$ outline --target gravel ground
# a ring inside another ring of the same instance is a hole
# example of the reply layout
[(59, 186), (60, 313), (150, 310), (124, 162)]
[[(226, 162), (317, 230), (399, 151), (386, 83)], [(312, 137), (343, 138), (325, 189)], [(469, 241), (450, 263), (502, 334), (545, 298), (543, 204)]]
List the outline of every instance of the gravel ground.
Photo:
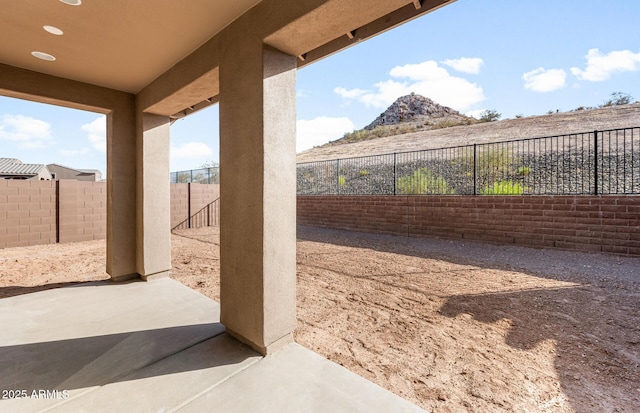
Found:
[[(424, 238), (410, 238), (301, 227), (298, 231), (298, 325), (296, 341), (432, 412), (639, 412), (640, 404), (640, 259), (634, 258)], [(0, 250), (0, 298), (76, 283), (105, 278), (104, 240), (79, 243), (29, 247)], [(219, 237), (216, 227), (177, 231), (172, 237), (172, 277), (212, 298), (219, 299)]]

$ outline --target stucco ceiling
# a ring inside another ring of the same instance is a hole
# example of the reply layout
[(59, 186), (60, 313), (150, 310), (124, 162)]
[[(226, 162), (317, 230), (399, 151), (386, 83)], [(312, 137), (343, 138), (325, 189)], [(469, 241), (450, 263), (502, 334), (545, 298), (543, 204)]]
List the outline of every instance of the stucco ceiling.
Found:
[[(135, 94), (261, 0), (82, 0), (80, 5), (71, 5), (59, 0), (14, 0), (2, 2), (0, 9), (0, 62), (13, 66), (132, 93)], [(47, 53), (55, 57), (56, 61), (44, 61), (31, 56), (34, 51)], [(62, 35), (50, 34), (42, 26), (52, 26), (63, 31)], [(64, 0), (71, 3), (78, 0)]]

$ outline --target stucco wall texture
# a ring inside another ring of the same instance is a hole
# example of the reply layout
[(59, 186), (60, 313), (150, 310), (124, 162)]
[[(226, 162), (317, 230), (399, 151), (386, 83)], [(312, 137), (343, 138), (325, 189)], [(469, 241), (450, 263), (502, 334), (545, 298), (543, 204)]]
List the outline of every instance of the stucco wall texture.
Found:
[[(93, 240), (106, 238), (106, 182), (85, 182), (72, 180), (50, 181), (22, 180), (0, 180), (0, 248)], [(171, 184), (171, 219), (172, 227), (188, 218), (189, 202), (189, 194), (191, 194), (191, 212), (195, 212), (207, 202), (215, 200), (219, 195), (219, 185), (183, 184)]]

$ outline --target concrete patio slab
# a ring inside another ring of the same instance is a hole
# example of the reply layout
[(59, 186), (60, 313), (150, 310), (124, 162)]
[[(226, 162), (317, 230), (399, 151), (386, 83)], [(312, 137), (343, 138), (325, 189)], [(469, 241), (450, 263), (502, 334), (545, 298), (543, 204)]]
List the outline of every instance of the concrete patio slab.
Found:
[[(264, 357), (227, 335), (219, 321), (219, 304), (169, 278), (146, 282), (113, 283), (109, 282), (89, 283), (17, 296), (0, 300), (0, 388), (0, 412), (163, 412), (174, 411), (197, 412), (203, 411), (222, 412), (309, 412), (318, 411), (417, 412), (421, 410), (389, 392), (296, 344), (290, 345), (270, 356)], [(23, 397), (15, 398), (17, 390)]]
[(267, 357), (231, 379), (215, 387), (182, 408), (179, 412), (232, 412), (236, 413), (307, 412), (364, 412), (395, 413), (406, 412), (417, 413), (423, 410), (388, 391), (336, 364), (297, 344), (293, 343), (276, 353)]

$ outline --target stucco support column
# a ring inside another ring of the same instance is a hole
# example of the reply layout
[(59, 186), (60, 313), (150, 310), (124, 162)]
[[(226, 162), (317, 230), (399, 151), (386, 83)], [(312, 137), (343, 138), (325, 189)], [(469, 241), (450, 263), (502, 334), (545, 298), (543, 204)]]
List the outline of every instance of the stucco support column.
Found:
[(263, 354), (271, 352), (292, 341), (292, 333), (296, 326), (295, 310), (296, 306), (296, 239), (295, 102), (296, 58), (259, 43), (245, 40), (240, 45), (237, 37), (225, 43), (228, 51), (221, 53), (224, 58), (220, 68), (221, 242), (221, 321), (229, 333)]
[(106, 269), (112, 280), (117, 281), (138, 277), (136, 266), (136, 122), (134, 97), (133, 97), (121, 103), (107, 115), (107, 240), (106, 244), (107, 256)]
[(170, 121), (168, 117), (144, 113), (138, 113), (137, 148), (137, 210), (137, 272), (143, 280), (167, 276), (171, 262), (170, 213), (169, 153), (170, 137)]

